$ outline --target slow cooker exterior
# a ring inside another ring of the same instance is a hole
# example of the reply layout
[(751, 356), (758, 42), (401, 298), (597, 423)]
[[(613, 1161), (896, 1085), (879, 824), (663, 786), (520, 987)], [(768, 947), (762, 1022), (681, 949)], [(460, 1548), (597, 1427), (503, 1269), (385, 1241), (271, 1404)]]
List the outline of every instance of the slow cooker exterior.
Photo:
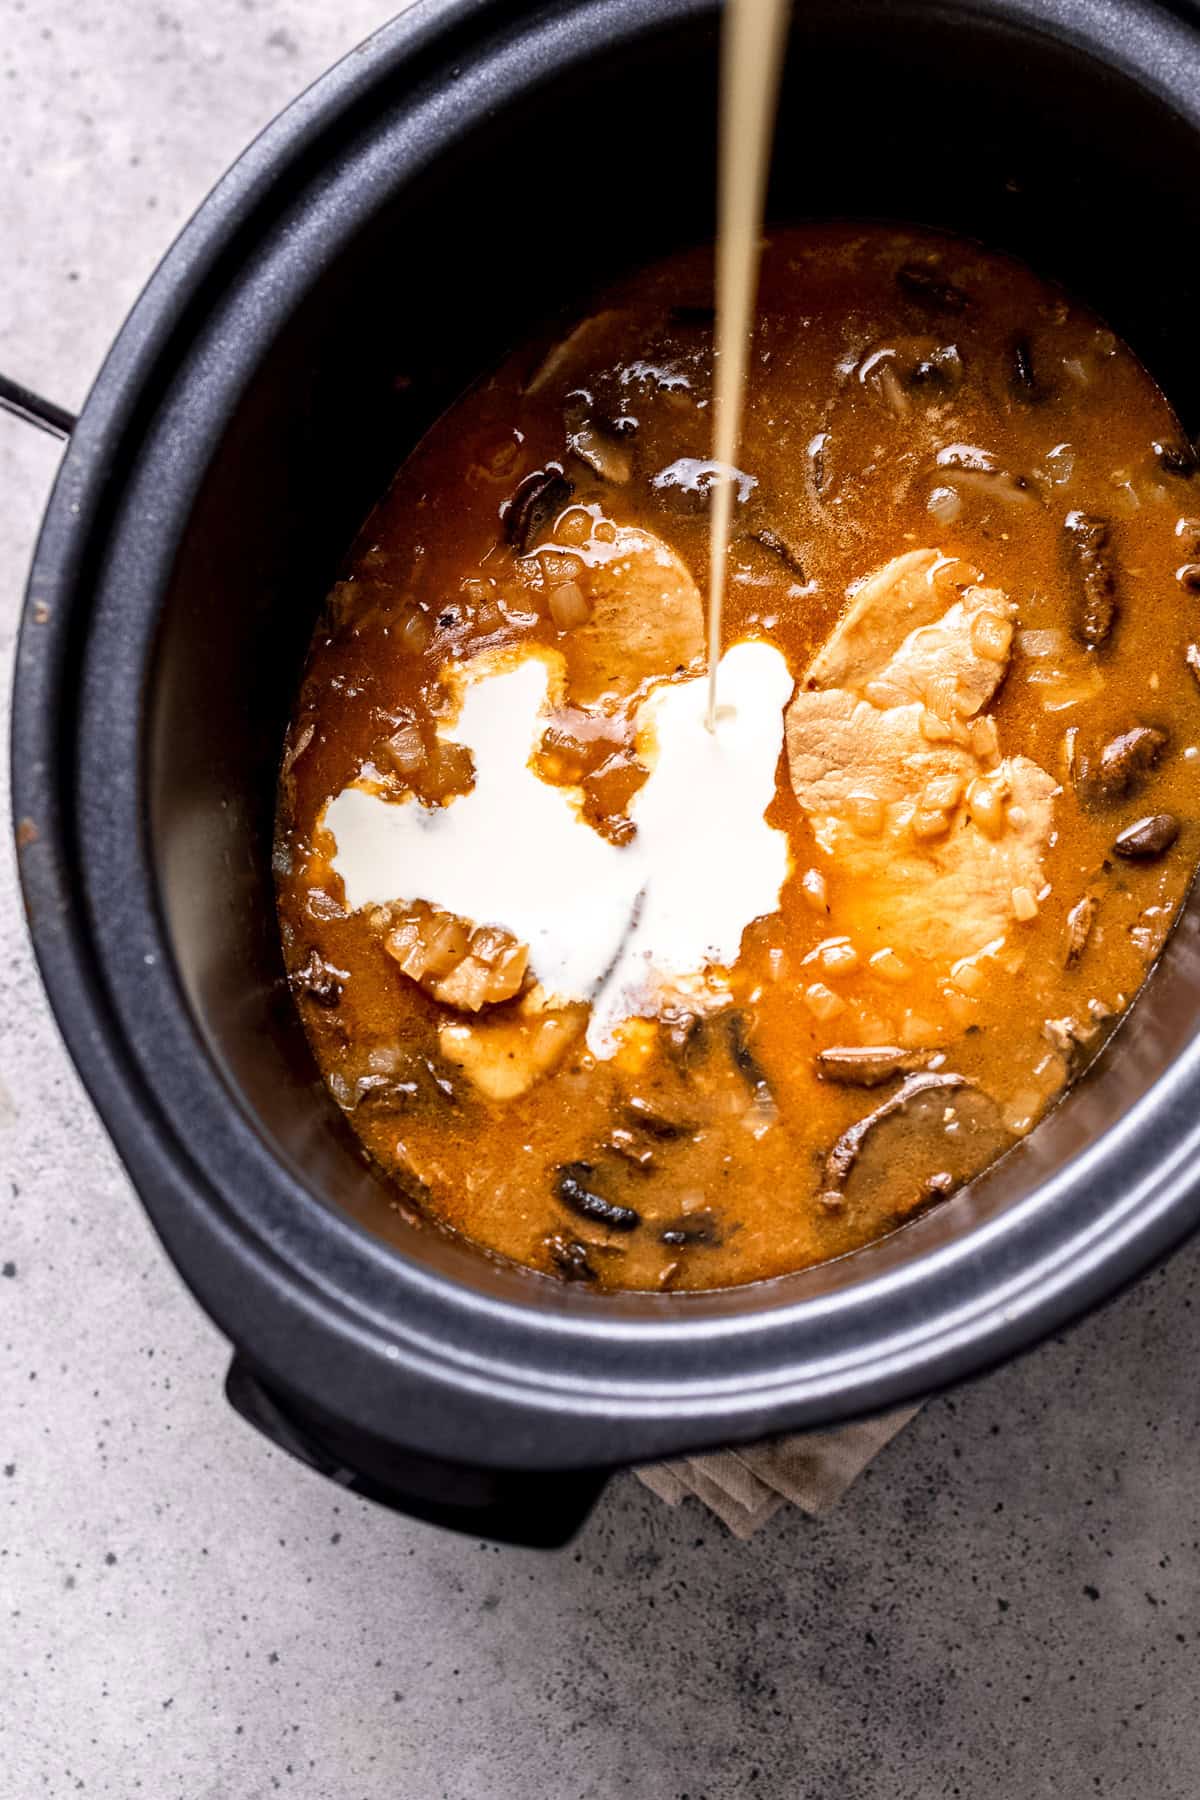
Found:
[[(709, 230), (715, 8), (698, 0), (587, 0), (555, 6), (425, 0), (381, 32), (291, 107), (226, 177), (168, 255), (122, 331), (74, 432), (36, 550), (17, 660), (12, 784), (21, 876), (35, 948), (64, 1038), (171, 1257), (237, 1351), (229, 1397), (251, 1421), (315, 1467), (422, 1515), (535, 1543), (561, 1540), (586, 1508), (607, 1467), (876, 1411), (982, 1370), (1113, 1292), (1193, 1229), (1200, 1214), (1200, 914), (1194, 897), (1146, 991), (1096, 1070), (1037, 1133), (979, 1183), (902, 1233), (839, 1264), (747, 1290), (696, 1296), (592, 1296), (504, 1267), (393, 1212), (316, 1081), (282, 978), (269, 891), (272, 772), (304, 641), (341, 551), (408, 442), (530, 313), (587, 293), (595, 244), (534, 283), (498, 262), (506, 241), (562, 215), (589, 121), (611, 121), (604, 194), (623, 208), (617, 253), (630, 262), (659, 248), (664, 207), (678, 233)], [(1130, 0), (818, 0), (796, 14), (773, 194), (778, 211), (904, 211), (1015, 247), (1099, 302), (1196, 424), (1196, 273), (1186, 258), (1200, 208), (1200, 38), (1181, 8)], [(976, 161), (936, 129), (917, 102), (960, 92)], [(828, 156), (851, 76), (866, 145)], [(693, 171), (673, 204), (672, 145), (687, 144)], [(905, 135), (883, 105), (897, 85), (916, 121)]]

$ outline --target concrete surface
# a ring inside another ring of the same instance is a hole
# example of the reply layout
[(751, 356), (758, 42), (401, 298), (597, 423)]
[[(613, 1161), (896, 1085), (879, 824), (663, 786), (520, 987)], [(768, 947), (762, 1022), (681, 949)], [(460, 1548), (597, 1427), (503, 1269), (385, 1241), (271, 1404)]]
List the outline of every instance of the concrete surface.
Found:
[[(783, 1515), (747, 1546), (732, 1541), (699, 1510), (667, 1511), (627, 1477), (615, 1482), (574, 1549), (550, 1558), (455, 1540), (349, 1500), (264, 1448), (221, 1401), (224, 1349), (164, 1263), (58, 1043), (26, 948), (6, 840), (0, 868), (0, 1794), (256, 1800), (281, 1792), (312, 1800), (873, 1800), (1192, 1799), (1200, 1790), (1200, 1435), (1197, 1249), (1070, 1336), (923, 1414), (825, 1523)], [(183, 0), (85, 9), (62, 0), (0, 0), (0, 367), (74, 406), (139, 285), (186, 214), (253, 131), (313, 75), (384, 16), (376, 0)], [(26, 559), (57, 456), (52, 442), (0, 416), (0, 654), (6, 677)]]

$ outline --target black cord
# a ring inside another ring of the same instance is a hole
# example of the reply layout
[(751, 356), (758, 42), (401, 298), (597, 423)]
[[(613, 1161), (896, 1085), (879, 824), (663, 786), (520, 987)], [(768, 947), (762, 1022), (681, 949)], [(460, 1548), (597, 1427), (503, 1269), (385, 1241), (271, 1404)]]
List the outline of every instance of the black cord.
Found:
[(19, 384), (0, 374), (0, 407), (29, 423), (60, 439), (68, 439), (76, 423), (75, 415)]

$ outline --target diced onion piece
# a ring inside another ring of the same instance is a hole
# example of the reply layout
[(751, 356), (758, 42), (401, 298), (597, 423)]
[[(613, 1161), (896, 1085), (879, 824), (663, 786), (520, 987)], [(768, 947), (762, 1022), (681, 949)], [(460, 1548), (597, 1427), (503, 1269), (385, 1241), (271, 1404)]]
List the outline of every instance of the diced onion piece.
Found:
[(418, 982), (433, 981), (447, 974), (458, 965), (469, 949), (469, 931), (466, 925), (453, 914), (422, 910), (406, 917), (385, 938), (385, 948), (409, 977)]
[(1037, 916), (1039, 908), (1036, 897), (1031, 889), (1023, 885), (1017, 885), (1011, 891), (1011, 899), (1014, 913), (1019, 921), (1028, 922)]
[(884, 804), (880, 797), (870, 791), (860, 790), (849, 794), (846, 798), (846, 812), (852, 824), (862, 835), (875, 836), (882, 832), (885, 821), (885, 811)]
[(949, 740), (953, 734), (949, 723), (927, 708), (921, 715), (920, 727), (922, 735), (928, 742), (944, 742)]
[(1055, 446), (1046, 456), (1045, 463), (1051, 482), (1055, 485), (1064, 485), (1070, 482), (1075, 468), (1075, 453), (1073, 447), (1066, 441)]
[(1066, 651), (1067, 645), (1066, 633), (1062, 630), (1055, 627), (1045, 629), (1023, 629), (1017, 635), (1017, 647), (1022, 654), (1033, 659), (1038, 659), (1058, 655)]
[(1005, 820), (1002, 794), (996, 784), (977, 777), (967, 790), (967, 809), (972, 822), (989, 837), (997, 840), (1004, 832)]
[(986, 985), (985, 976), (976, 963), (968, 958), (963, 958), (951, 967), (951, 978), (955, 986), (963, 992), (972, 996), (978, 995)]
[(1003, 663), (1008, 656), (1013, 636), (1012, 622), (985, 608), (974, 615), (971, 626), (971, 640), (973, 649), (979, 657), (995, 663)]
[(566, 630), (586, 623), (590, 616), (590, 607), (578, 584), (572, 581), (557, 586), (549, 593), (549, 608), (555, 625), (561, 630)]
[(837, 1016), (844, 1010), (845, 1002), (824, 984), (819, 982), (808, 985), (804, 991), (804, 999), (811, 1012), (820, 1022), (826, 1022)]
[(934, 1023), (916, 1012), (910, 1010), (905, 1012), (897, 1034), (902, 1047), (907, 1049), (928, 1048), (935, 1048), (944, 1036), (944, 1032)]
[(946, 835), (950, 831), (951, 820), (947, 811), (941, 809), (922, 806), (917, 808), (913, 814), (911, 825), (913, 836), (920, 842), (930, 842)]
[(979, 1000), (966, 994), (954, 984), (948, 982), (942, 991), (942, 998), (947, 1010), (957, 1026), (964, 1030), (973, 1023), (979, 1008)]
[(909, 979), (912, 972), (910, 966), (892, 948), (884, 948), (874, 953), (869, 959), (871, 968), (880, 976), (892, 982), (901, 983)]
[(951, 810), (957, 805), (962, 797), (964, 784), (961, 776), (951, 773), (935, 777), (925, 784), (921, 798), (923, 807), (939, 810)]
[(911, 411), (909, 399), (895, 370), (889, 362), (882, 362), (878, 368), (875, 378), (876, 386), (890, 410), (898, 417), (906, 417)]
[(406, 610), (396, 629), (396, 638), (402, 650), (409, 654), (416, 655), (422, 654), (428, 647), (432, 639), (432, 627), (426, 614), (417, 605)]
[(450, 795), (466, 792), (474, 779), (474, 762), (469, 748), (465, 745), (438, 738), (434, 743), (429, 754), (428, 764), (421, 783), (422, 793), (431, 799), (442, 800)]
[(474, 956), (468, 955), (447, 975), (433, 986), (434, 995), (444, 1003), (460, 1010), (478, 1012), (490, 999), (491, 970)]
[(858, 1017), (857, 1030), (860, 1043), (865, 1046), (887, 1045), (894, 1040), (895, 1033), (892, 1023), (881, 1015), (869, 1012), (863, 1012)]
[(970, 742), (972, 751), (981, 761), (988, 763), (999, 757), (999, 744), (997, 730), (993, 719), (986, 714), (973, 720), (970, 727)]
[(814, 868), (808, 868), (801, 879), (801, 889), (810, 908), (816, 912), (823, 913), (828, 911), (828, 889), (826, 879), (822, 872)]
[(853, 945), (847, 940), (828, 942), (820, 947), (818, 958), (825, 971), (830, 974), (848, 974), (858, 967), (858, 954)]
[(387, 759), (398, 774), (409, 779), (423, 768), (428, 759), (426, 750), (419, 727), (411, 722), (404, 725), (385, 742), (384, 751)]
[(927, 510), (941, 523), (945, 525), (952, 524), (960, 515), (962, 508), (962, 497), (955, 487), (947, 485), (938, 485), (932, 489), (927, 502)]

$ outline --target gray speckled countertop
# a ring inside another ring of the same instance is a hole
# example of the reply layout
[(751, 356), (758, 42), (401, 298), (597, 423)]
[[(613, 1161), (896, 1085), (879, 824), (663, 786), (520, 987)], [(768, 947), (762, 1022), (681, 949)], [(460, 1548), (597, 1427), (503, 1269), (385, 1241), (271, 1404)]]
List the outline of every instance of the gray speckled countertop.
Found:
[[(1195, 1247), (1075, 1333), (924, 1412), (823, 1523), (786, 1513), (743, 1546), (694, 1507), (671, 1513), (627, 1477), (615, 1481), (575, 1546), (549, 1558), (451, 1538), (343, 1496), (258, 1443), (221, 1400), (224, 1348), (164, 1262), (50, 1025), (25, 940), (6, 839), (0, 868), (0, 1794), (196, 1800), (609, 1800), (1034, 1800), (1035, 1796), (1192, 1800), (1200, 1790), (1200, 1318)], [(0, 0), (0, 369), (76, 406), (129, 303), (173, 233), (240, 146), (302, 85), (385, 16), (379, 0), (165, 0), (164, 6), (83, 8), (58, 0)], [(25, 565), (58, 454), (53, 442), (0, 415), (0, 658), (4, 701)]]

